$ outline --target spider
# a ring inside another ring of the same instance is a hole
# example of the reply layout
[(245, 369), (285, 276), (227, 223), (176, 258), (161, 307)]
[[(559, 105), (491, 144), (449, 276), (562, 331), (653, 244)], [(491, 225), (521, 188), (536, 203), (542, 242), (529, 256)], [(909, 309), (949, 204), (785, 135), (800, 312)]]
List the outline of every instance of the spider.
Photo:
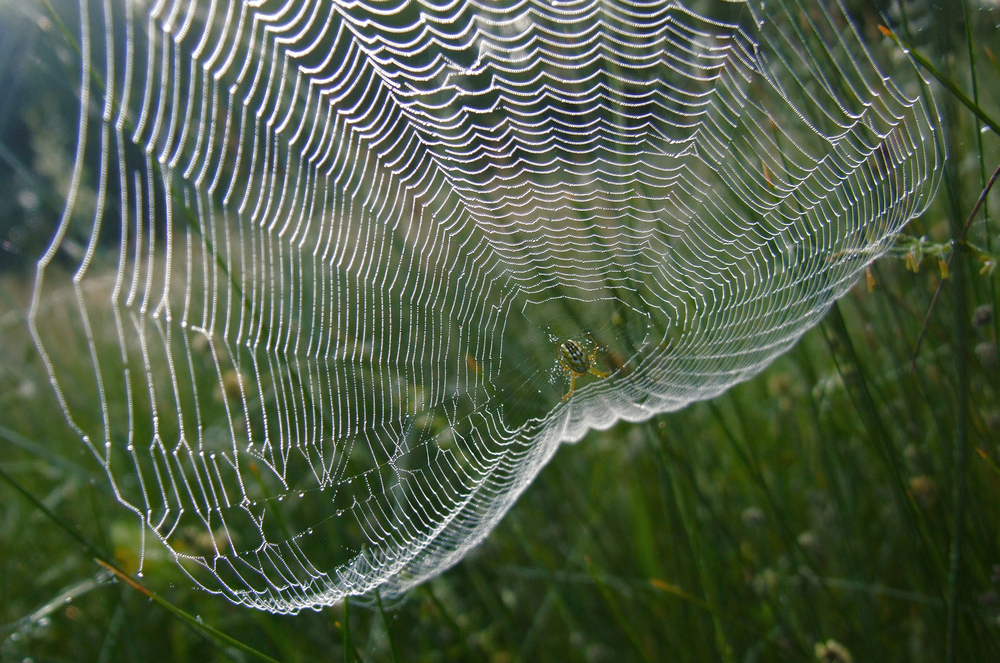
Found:
[(580, 344), (573, 340), (567, 339), (558, 346), (558, 358), (562, 368), (570, 378), (571, 382), (569, 392), (562, 398), (563, 402), (567, 401), (575, 391), (575, 384), (578, 379), (590, 374), (603, 379), (610, 375), (610, 372), (602, 372), (595, 367), (599, 347), (595, 341), (593, 350), (588, 354)]

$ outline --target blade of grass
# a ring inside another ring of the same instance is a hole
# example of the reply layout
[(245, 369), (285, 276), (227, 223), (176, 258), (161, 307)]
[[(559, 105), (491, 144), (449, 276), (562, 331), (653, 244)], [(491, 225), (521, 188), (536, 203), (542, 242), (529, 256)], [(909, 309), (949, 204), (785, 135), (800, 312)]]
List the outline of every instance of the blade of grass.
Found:
[(1000, 468), (997, 464), (991, 457), (989, 453), (981, 447), (977, 447), (976, 450), (977, 452), (987, 464), (994, 473), (1000, 478)]
[(894, 31), (884, 25), (879, 25), (878, 28), (882, 34), (891, 39), (909, 56), (929, 73), (985, 124), (991, 128), (994, 132), (1000, 135), (1000, 123), (987, 114), (954, 83), (940, 72), (927, 58), (918, 51), (912, 48), (897, 36)]
[[(107, 561), (98, 557), (94, 557), (94, 561), (108, 571), (195, 630), (200, 632), (217, 645), (224, 645), (241, 651), (259, 660), (269, 663), (279, 663), (275, 659), (260, 652), (205, 623), (199, 618), (191, 615), (145, 587), (132, 578), (123, 571)], [(226, 647), (220, 647), (224, 652)]]
[[(778, 527), (779, 533), (786, 546), (796, 557), (797, 561), (816, 573), (818, 572), (813, 561), (793, 534), (780, 503), (767, 483), (757, 461), (749, 447), (744, 447), (729, 428), (715, 401), (707, 402), (709, 409), (728, 443), (749, 473), (757, 492), (762, 495)], [(810, 603), (808, 609), (809, 626), (816, 631), (820, 631), (820, 621), (814, 605)], [(738, 420), (743, 428), (746, 417), (742, 412), (738, 402), (731, 392), (725, 397), (730, 399), (731, 405), (738, 414)]]
[(524, 633), (515, 660), (522, 661), (532, 661), (531, 653), (535, 649), (538, 636), (545, 628), (558, 599), (558, 592), (553, 588), (546, 593), (540, 605), (535, 609), (531, 625)]
[(344, 663), (351, 663), (352, 646), (350, 632), (350, 617), (349, 596), (344, 596), (344, 622), (343, 626), (344, 638)]
[[(570, 632), (577, 632), (581, 629), (559, 583), (567, 581), (567, 573), (552, 568), (552, 560), (539, 553), (536, 546), (530, 545), (530, 535), (521, 522), (519, 514), (513, 512), (506, 521), (514, 533), (514, 539), (524, 555), (533, 565), (532, 571), (524, 576), (540, 579), (545, 583), (549, 595), (556, 597), (556, 604)], [(593, 538), (585, 526), (583, 535), (578, 539), (568, 557), (581, 558), (586, 555), (585, 548)], [(547, 477), (546, 486), (562, 486), (561, 482), (556, 481), (551, 477)], [(522, 631), (516, 628), (511, 631), (511, 641), (515, 641)], [(567, 661), (571, 655), (579, 659), (578, 651), (574, 649), (565, 653)], [(566, 496), (564, 492), (560, 492), (566, 501), (572, 505), (573, 501)], [(511, 566), (504, 569), (498, 569), (501, 573), (511, 571)], [(515, 619), (510, 615), (506, 621), (513, 624)]]
[(396, 648), (389, 626), (389, 622), (385, 613), (379, 590), (376, 588), (375, 593), (376, 603), (380, 617), (382, 621), (389, 647), (390, 653), (390, 659), (392, 663), (398, 663), (399, 659), (397, 653)]
[(713, 628), (716, 649), (725, 663), (735, 663), (735, 655), (726, 635), (722, 620), (717, 584), (713, 575), (707, 564), (709, 554), (697, 528), (690, 504), (680, 483), (680, 476), (665, 454), (663, 446), (667, 443), (664, 430), (647, 424), (647, 434), (653, 438), (662, 463), (667, 472), (675, 502), (681, 517), (682, 525), (694, 555), (698, 574), (705, 596), (705, 601), (709, 605)]
[(464, 631), (447, 609), (434, 593), (430, 586), (430, 583), (424, 583), (421, 587), (422, 591), (441, 616), (453, 634), (468, 660), (474, 661), (480, 658), (474, 655), (467, 641), (466, 635)]
[(200, 633), (226, 653), (226, 648), (233, 648), (265, 663), (278, 663), (278, 661), (216, 629), (184, 611), (136, 581), (110, 561), (111, 557), (91, 543), (50, 510), (29, 491), (0, 467), (0, 478), (52, 521), (56, 526), (82, 546), (85, 552), (100, 566), (142, 594), (185, 624)]
[(638, 635), (630, 622), (622, 611), (610, 589), (602, 579), (591, 559), (588, 556), (585, 560), (589, 574), (593, 579), (605, 603), (610, 610), (619, 627), (625, 634), (641, 660), (647, 663), (652, 663), (640, 640)]
[[(664, 436), (662, 443), (649, 423), (650, 444), (660, 460), (658, 475), (673, 506), (673, 511), (680, 520), (682, 533), (677, 536), (687, 536), (683, 516), (680, 512), (680, 507), (674, 498), (675, 482), (683, 479), (692, 503), (690, 508), (693, 513), (704, 512), (707, 517), (699, 522), (692, 517), (691, 522), (696, 524), (703, 530), (710, 527), (720, 539), (712, 546), (703, 546), (697, 555), (693, 550), (690, 557), (695, 565), (696, 582), (701, 582), (700, 570), (697, 565), (707, 559), (706, 555), (716, 553), (724, 540), (733, 551), (740, 547), (739, 537), (724, 521), (711, 502), (710, 496), (699, 487), (696, 475), (697, 467), (676, 449), (669, 446), (666, 432), (660, 433)], [(761, 608), (766, 609), (789, 637), (790, 646), (798, 650), (799, 655), (810, 655), (814, 643), (789, 606), (766, 596), (760, 596)], [(723, 612), (723, 602), (718, 599), (710, 607), (719, 624), (731, 631), (737, 628), (746, 629), (741, 612), (731, 616)], [(690, 427), (691, 418), (685, 417), (670, 418), (675, 437), (681, 439), (691, 439), (696, 436), (690, 428), (680, 425), (686, 419)], [(716, 627), (714, 620), (711, 628)]]
[[(758, 491), (763, 497), (778, 525), (779, 532), (789, 550), (798, 552), (802, 562), (812, 568), (812, 564), (793, 534), (785, 518), (781, 508), (780, 502), (774, 495), (767, 483), (756, 459), (749, 448), (745, 448), (730, 429), (715, 401), (707, 401), (708, 408), (726, 440), (750, 475)], [(731, 393), (727, 396), (731, 402), (731, 406), (738, 411), (739, 405)]]
[(112, 657), (117, 647), (118, 638), (126, 621), (126, 614), (123, 601), (120, 601), (116, 607), (104, 637), (100, 651), (98, 656), (97, 663), (107, 663), (113, 660)]
[[(968, 265), (966, 260), (960, 260), (952, 272), (953, 327), (955, 376), (957, 380), (954, 408), (956, 421), (951, 453), (952, 502), (950, 539), (946, 597), (948, 608), (945, 637), (945, 661), (955, 663), (959, 644), (958, 599), (959, 588), (964, 571), (966, 469), (969, 434), (971, 377), (967, 339), (972, 338), (968, 303)], [(974, 219), (1000, 173), (1000, 166), (982, 191), (965, 225), (959, 225), (961, 217), (961, 199), (960, 176), (953, 162), (945, 164), (945, 178), (947, 198), (951, 212), (947, 217), (955, 249), (963, 242)], [(960, 154), (960, 137), (956, 131), (948, 134), (950, 153)], [(947, 117), (955, 117), (958, 110), (946, 109)], [(964, 644), (968, 644), (969, 631), (963, 628)], [(949, 268), (956, 252), (953, 251), (948, 264)]]
[[(970, 388), (971, 379), (967, 346), (964, 340), (972, 337), (968, 312), (967, 271), (967, 260), (959, 261), (952, 270), (952, 264), (956, 251), (953, 250), (948, 262), (952, 288), (955, 348), (953, 352), (958, 383), (957, 388), (956, 417), (952, 454), (953, 467), (952, 534), (949, 556), (948, 587), (947, 601), (948, 607), (945, 660), (949, 663), (957, 661), (958, 628), (958, 596), (962, 573), (963, 555), (963, 537), (968, 453)], [(969, 217), (960, 230), (956, 227), (959, 219), (958, 214), (950, 215), (953, 237), (957, 232), (956, 245), (964, 240), (972, 223), (986, 199), (987, 195), (1000, 174), (999, 166), (980, 195)], [(953, 207), (958, 208), (958, 188), (954, 182), (955, 175), (949, 167), (950, 193)], [(943, 286), (943, 278), (938, 287), (939, 291)]]
[(649, 582), (656, 589), (676, 596), (689, 603), (705, 610), (711, 612), (711, 608), (707, 602), (695, 596), (675, 585), (653, 577)]
[[(973, 100), (977, 105), (980, 101), (975, 51), (975, 42), (972, 28), (973, 22), (969, 10), (968, 0), (963, 0), (963, 15), (965, 26), (966, 38), (973, 95)], [(980, 123), (977, 118), (976, 127), (977, 154), (979, 163), (980, 185), (984, 189), (987, 183), (985, 157), (983, 136)], [(985, 237), (987, 253), (993, 253), (992, 238), (990, 230), (990, 216), (988, 202), (983, 203), (983, 230)], [(993, 342), (994, 350), (1000, 356), (1000, 321), (993, 315), (993, 325), (994, 335)], [(996, 280), (989, 279), (990, 302), (997, 302)], [(994, 373), (994, 387), (1000, 389), (1000, 374)]]
[[(510, 635), (518, 635), (522, 634), (522, 629), (514, 625), (514, 618), (513, 614), (503, 601), (498, 592), (499, 583), (495, 579), (487, 579), (474, 561), (466, 560), (461, 566), (481, 605), (490, 616), (492, 623), (497, 626), (498, 630)], [(494, 567), (490, 565), (492, 571)]]
[[(964, 241), (970, 227), (980, 209), (983, 205), (990, 191), (1000, 175), (1000, 166), (998, 166), (982, 191), (974, 207), (958, 236), (953, 242), (953, 249), (947, 261), (947, 272), (951, 274), (953, 260), (958, 246)], [(951, 279), (947, 276), (943, 276), (939, 282), (920, 333), (917, 339), (910, 367), (911, 373), (916, 371), (916, 360), (928, 326), (945, 283)]]
[(33, 455), (45, 463), (49, 465), (86, 482), (90, 481), (92, 475), (79, 465), (50, 452), (47, 448), (0, 424), (0, 439), (4, 440), (13, 446)]
[[(925, 571), (937, 581), (942, 592), (946, 592), (947, 564), (934, 540), (931, 529), (912, 492), (908, 490), (903, 471), (903, 463), (877, 407), (868, 378), (849, 335), (839, 304), (835, 303), (823, 324), (824, 330), (836, 368), (844, 384), (851, 402), (858, 413), (867, 439), (871, 442), (882, 459), (889, 476), (892, 494), (909, 529), (918, 536), (926, 554), (917, 557), (922, 563), (929, 557), (930, 567)], [(837, 350), (837, 344), (844, 350)]]
[(343, 645), (345, 649), (345, 657), (349, 656), (348, 649), (356, 661), (364, 661), (354, 644), (345, 630), (345, 625), (337, 618), (338, 614), (334, 606), (329, 606), (327, 612), (332, 618), (332, 621), (335, 628), (343, 637)]

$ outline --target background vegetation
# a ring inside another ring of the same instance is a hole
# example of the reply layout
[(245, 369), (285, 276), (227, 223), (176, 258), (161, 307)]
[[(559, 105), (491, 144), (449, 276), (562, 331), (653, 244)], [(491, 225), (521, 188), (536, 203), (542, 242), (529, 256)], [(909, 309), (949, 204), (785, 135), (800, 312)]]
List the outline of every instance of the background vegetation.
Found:
[[(7, 6), (0, 18), (0, 87), (24, 92), (0, 99), (0, 546), (0, 661), (161, 661), (255, 660), (251, 649), (278, 660), (444, 661), (448, 660), (691, 661), (983, 661), (1000, 659), (1000, 404), (996, 271), (1000, 196), (990, 196), (957, 248), (914, 367), (909, 364), (952, 248), (1000, 156), (1000, 141), (967, 106), (936, 83), (930, 86), (941, 109), (948, 160), (937, 202), (901, 236), (895, 255), (874, 264), (868, 283), (861, 283), (792, 351), (755, 379), (718, 398), (639, 425), (622, 425), (563, 449), (485, 543), (449, 572), (392, 606), (369, 600), (289, 617), (243, 609), (197, 590), (170, 559), (147, 559), (143, 590), (120, 580), (93, 559), (98, 554), (129, 572), (135, 565), (130, 516), (120, 509), (62, 417), (24, 325), (32, 266), (61, 207), (75, 124), (75, 99), (65, 91), (74, 56), (42, 10), (18, 12)], [(869, 38), (890, 54), (900, 49), (875, 28), (883, 22), (926, 57), (987, 119), (1000, 117), (1000, 6), (957, 0), (905, 8), (848, 2)], [(206, 624), (237, 641), (204, 632)]]

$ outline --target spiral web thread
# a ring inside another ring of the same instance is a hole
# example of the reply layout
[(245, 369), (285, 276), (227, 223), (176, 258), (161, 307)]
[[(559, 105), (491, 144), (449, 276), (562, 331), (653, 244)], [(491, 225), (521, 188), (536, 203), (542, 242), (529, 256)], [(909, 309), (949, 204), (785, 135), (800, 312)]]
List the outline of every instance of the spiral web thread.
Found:
[[(66, 212), (47, 254), (40, 260), (29, 323), (67, 418), (106, 473), (117, 499), (142, 522), (141, 560), (160, 541), (199, 585), (249, 606), (288, 613), (373, 591), (389, 598), (448, 568), (484, 538), (562, 443), (623, 420), (638, 421), (720, 393), (755, 374), (794, 343), (892, 242), (895, 232), (926, 207), (939, 178), (936, 115), (905, 60), (896, 64), (913, 86), (905, 93), (875, 62), (840, 7), (795, 2), (701, 2), (695, 7), (653, 2), (280, 2), (80, 0), (78, 25), (82, 53), (80, 139)], [(572, 397), (559, 343), (575, 340), (605, 376), (579, 376)], [(51, 304), (59, 291), (75, 293), (62, 315)], [(76, 195), (86, 185), (97, 192), (87, 210)]]

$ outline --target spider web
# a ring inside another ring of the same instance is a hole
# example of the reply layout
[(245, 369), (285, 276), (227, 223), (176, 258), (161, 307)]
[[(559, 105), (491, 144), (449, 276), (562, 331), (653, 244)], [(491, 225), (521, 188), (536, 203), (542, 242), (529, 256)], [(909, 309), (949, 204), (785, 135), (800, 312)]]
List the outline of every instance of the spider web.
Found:
[[(105, 472), (118, 499), (142, 523), (141, 560), (160, 541), (199, 585), (248, 606), (289, 613), (378, 589), (389, 598), (448, 568), (485, 537), (560, 446), (622, 420), (639, 421), (718, 394), (759, 372), (810, 328), (929, 201), (940, 177), (935, 111), (918, 84), (904, 91), (882, 70), (899, 67), (901, 80), (917, 81), (906, 60), (878, 65), (840, 7), (795, 2), (566, 2), (288, 2), (80, 0), (77, 27), (81, 49), (79, 141), (64, 217), (38, 268), (29, 324), (67, 419)], [(559, 361), (559, 343), (574, 339), (609, 377), (581, 376), (567, 401), (570, 373)], [(58, 316), (51, 302), (68, 291), (72, 303)]]

